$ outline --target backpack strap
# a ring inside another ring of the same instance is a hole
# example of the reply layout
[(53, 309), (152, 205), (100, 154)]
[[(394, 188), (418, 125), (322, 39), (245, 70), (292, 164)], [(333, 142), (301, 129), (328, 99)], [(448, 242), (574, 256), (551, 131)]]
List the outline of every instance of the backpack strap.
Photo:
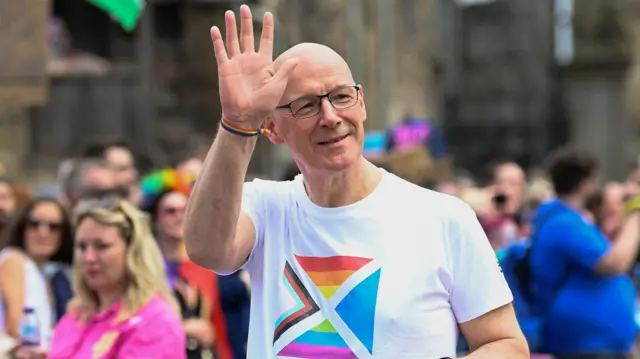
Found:
[(539, 232), (548, 222), (552, 217), (563, 209), (562, 205), (557, 204), (542, 214), (538, 218), (534, 218), (533, 225), (533, 231), (532, 235), (530, 239), (532, 247), (536, 242), (536, 239)]

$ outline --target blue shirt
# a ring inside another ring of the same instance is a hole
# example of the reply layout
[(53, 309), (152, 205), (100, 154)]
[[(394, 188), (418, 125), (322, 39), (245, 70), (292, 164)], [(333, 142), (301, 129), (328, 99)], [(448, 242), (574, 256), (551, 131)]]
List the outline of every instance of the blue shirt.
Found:
[[(617, 354), (626, 354), (631, 352), (637, 332), (634, 317), (636, 294), (630, 278), (625, 275), (604, 276), (595, 272), (595, 267), (600, 258), (610, 250), (610, 243), (599, 230), (576, 211), (568, 207), (560, 201), (552, 201), (541, 206), (533, 220), (538, 232), (534, 235), (531, 253), (531, 263), (533, 287), (537, 309), (544, 321), (542, 339), (545, 349), (551, 354), (561, 355), (594, 354), (606, 353)], [(543, 224), (537, 222), (550, 210), (555, 211), (545, 219)]]

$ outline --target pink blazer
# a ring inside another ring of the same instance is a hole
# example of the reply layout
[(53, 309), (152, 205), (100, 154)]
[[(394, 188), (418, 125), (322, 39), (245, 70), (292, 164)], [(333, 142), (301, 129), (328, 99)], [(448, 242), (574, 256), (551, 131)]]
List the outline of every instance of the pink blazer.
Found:
[(127, 319), (117, 321), (121, 303), (116, 303), (110, 308), (95, 316), (85, 323), (79, 323), (69, 314), (65, 315), (56, 327), (47, 357), (51, 359), (136, 359), (186, 359), (186, 336), (179, 317), (166, 301), (159, 296), (149, 302), (134, 315)]

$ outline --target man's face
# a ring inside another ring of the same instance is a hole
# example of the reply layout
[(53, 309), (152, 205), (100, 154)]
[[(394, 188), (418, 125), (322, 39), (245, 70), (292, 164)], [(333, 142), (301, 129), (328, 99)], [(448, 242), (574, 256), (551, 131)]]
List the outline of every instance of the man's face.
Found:
[(640, 170), (636, 170), (630, 174), (627, 179), (627, 180), (624, 185), (625, 189), (625, 196), (630, 197), (640, 195)]
[[(358, 101), (349, 108), (337, 109), (324, 97), (320, 104), (319, 114), (305, 118), (295, 118), (289, 109), (276, 109), (272, 119), (272, 142), (286, 144), (296, 162), (302, 170), (336, 171), (347, 168), (361, 156), (364, 142), (364, 125), (366, 114), (362, 90), (355, 92)], [(279, 105), (284, 105), (296, 100), (306, 98), (312, 99), (338, 89), (356, 85), (347, 66), (329, 61), (317, 61), (302, 59), (292, 74), (283, 97)], [(334, 139), (341, 140), (331, 143)]]
[(95, 166), (91, 168), (87, 171), (85, 181), (85, 185), (87, 188), (98, 189), (109, 189), (114, 188), (118, 186), (117, 175), (112, 169), (104, 167)]
[(624, 220), (624, 209), (625, 189), (624, 185), (617, 183), (610, 183), (605, 186), (603, 193), (602, 225), (604, 233), (611, 235), (618, 231)]
[(499, 166), (496, 170), (495, 176), (496, 184), (495, 189), (497, 194), (501, 194), (506, 197), (506, 201), (504, 205), (504, 210), (508, 213), (512, 214), (518, 211), (522, 206), (524, 199), (526, 183), (524, 172), (517, 164), (510, 163)]
[(605, 186), (604, 191), (604, 210), (614, 213), (622, 213), (624, 208), (625, 190), (624, 184), (616, 183), (610, 183)]
[(107, 150), (106, 155), (106, 160), (110, 167), (114, 170), (116, 177), (117, 185), (122, 186), (129, 186), (137, 181), (138, 174), (135, 166), (134, 159), (130, 151), (124, 148), (118, 147), (114, 147)]

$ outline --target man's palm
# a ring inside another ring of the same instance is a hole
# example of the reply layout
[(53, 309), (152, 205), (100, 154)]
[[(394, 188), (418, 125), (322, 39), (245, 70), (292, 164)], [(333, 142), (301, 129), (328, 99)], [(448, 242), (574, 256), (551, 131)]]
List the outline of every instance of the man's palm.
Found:
[(259, 127), (266, 116), (274, 110), (280, 100), (285, 89), (288, 77), (296, 64), (293, 60), (286, 63), (275, 73), (273, 66), (273, 19), (270, 13), (265, 14), (259, 52), (254, 51), (254, 44), (251, 13), (247, 6), (242, 6), (240, 10), (241, 14), (241, 39), (239, 43), (238, 39), (234, 13), (229, 11), (225, 14), (226, 28), (226, 49), (218, 27), (212, 28), (211, 35), (218, 65), (219, 86), (221, 103), (224, 117), (228, 121), (253, 128)]

